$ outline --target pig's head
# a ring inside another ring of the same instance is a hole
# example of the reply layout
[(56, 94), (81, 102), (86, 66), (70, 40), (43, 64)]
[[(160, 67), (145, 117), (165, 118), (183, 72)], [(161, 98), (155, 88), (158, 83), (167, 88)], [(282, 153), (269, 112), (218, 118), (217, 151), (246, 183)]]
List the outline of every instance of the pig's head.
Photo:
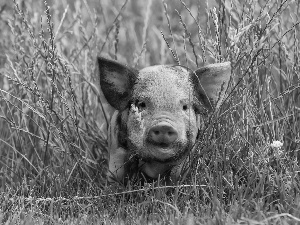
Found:
[(118, 139), (120, 146), (127, 150), (129, 154), (136, 156), (146, 164), (142, 169), (149, 177), (156, 177), (167, 170), (171, 167), (181, 162), (189, 152), (195, 142), (197, 136), (198, 130), (196, 118), (198, 114), (216, 107), (218, 102), (222, 100), (229, 81), (231, 68), (229, 62), (210, 65), (199, 69), (195, 71), (191, 71), (179, 66), (168, 66), (162, 65), (147, 67), (139, 71), (111, 60), (99, 57), (98, 60), (100, 76), (100, 86), (109, 104), (120, 112), (118, 120), (119, 129)]

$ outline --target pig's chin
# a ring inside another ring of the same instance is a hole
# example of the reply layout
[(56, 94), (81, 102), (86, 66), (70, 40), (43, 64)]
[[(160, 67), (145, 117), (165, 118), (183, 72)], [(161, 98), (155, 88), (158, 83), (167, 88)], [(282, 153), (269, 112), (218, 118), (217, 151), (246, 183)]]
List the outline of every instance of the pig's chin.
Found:
[(156, 179), (160, 176), (164, 176), (168, 170), (169, 171), (173, 166), (180, 164), (185, 157), (189, 152), (190, 147), (188, 146), (183, 147), (185, 148), (175, 148), (175, 149), (170, 147), (166, 148), (164, 148), (156, 146), (148, 146), (142, 150), (138, 155), (140, 159), (139, 162), (139, 166), (140, 170), (150, 178), (155, 179)]

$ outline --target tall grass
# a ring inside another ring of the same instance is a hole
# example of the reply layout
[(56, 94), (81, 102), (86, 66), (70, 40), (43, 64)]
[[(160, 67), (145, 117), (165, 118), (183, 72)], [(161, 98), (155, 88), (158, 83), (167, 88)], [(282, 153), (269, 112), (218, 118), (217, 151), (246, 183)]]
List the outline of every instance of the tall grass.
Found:
[[(299, 144), (300, 140), (299, 53), (299, 5), (297, 1), (280, 0), (258, 1), (249, 0), (201, 1), (165, 1), (150, 0), (146, 2), (136, 0), (126, 1), (49, 1), (45, 2), (31, 0), (0, 3), (0, 25), (1, 29), (0, 50), (0, 188), (0, 222), (10, 224), (22, 221), (29, 223), (119, 223), (234, 224), (295, 224), (300, 222)], [(199, 138), (182, 173), (182, 180), (175, 187), (164, 187), (158, 183), (150, 184), (107, 185), (104, 175), (107, 169), (107, 123), (113, 110), (106, 102), (100, 90), (96, 62), (96, 55), (109, 57), (137, 68), (158, 64), (180, 64), (193, 70), (209, 63), (231, 61), (232, 77), (226, 100), (220, 109), (204, 118)], [(283, 147), (276, 147), (274, 140), (283, 143)]]

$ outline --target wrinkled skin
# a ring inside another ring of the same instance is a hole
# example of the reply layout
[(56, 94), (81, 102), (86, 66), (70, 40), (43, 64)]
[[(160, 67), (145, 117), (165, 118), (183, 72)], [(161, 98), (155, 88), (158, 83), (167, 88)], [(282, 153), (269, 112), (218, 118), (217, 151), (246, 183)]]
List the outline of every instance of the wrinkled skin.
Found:
[(213, 109), (223, 98), (230, 76), (230, 63), (214, 64), (191, 72), (179, 66), (167, 66), (161, 65), (148, 67), (138, 71), (114, 61), (98, 57), (100, 77), (100, 86), (109, 104), (117, 110), (112, 117), (110, 124), (108, 145), (110, 157), (108, 177), (109, 181), (115, 179), (122, 181), (129, 175), (129, 170), (141, 171), (144, 175), (154, 179), (172, 174), (172, 181), (176, 180), (180, 175), (180, 166), (195, 143), (198, 131), (197, 119), (201, 112)]

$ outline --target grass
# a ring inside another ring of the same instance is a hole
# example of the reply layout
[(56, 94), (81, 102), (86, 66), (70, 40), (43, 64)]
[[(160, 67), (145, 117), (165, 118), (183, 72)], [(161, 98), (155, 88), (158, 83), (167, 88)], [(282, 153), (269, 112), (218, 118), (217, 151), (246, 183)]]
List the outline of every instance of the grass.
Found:
[[(300, 141), (299, 48), (299, 16), (300, 4), (296, 1), (280, 0), (258, 1), (248, 0), (216, 1), (169, 0), (129, 1), (88, 1), (84, 0), (64, 1), (28, 1), (0, 2), (0, 24), (1, 30), (0, 51), (0, 221), (4, 224), (166, 224), (300, 224), (299, 145)], [(138, 68), (158, 64), (179, 64), (194, 69), (213, 62), (232, 61), (232, 78), (226, 100), (220, 110), (204, 118), (200, 137), (195, 146), (182, 180), (177, 186), (165, 187), (159, 184), (106, 185), (105, 176), (107, 151), (106, 147), (107, 123), (113, 110), (105, 101), (99, 89), (96, 61), (96, 55), (105, 56)], [(272, 144), (275, 140), (284, 144), (280, 148)]]

